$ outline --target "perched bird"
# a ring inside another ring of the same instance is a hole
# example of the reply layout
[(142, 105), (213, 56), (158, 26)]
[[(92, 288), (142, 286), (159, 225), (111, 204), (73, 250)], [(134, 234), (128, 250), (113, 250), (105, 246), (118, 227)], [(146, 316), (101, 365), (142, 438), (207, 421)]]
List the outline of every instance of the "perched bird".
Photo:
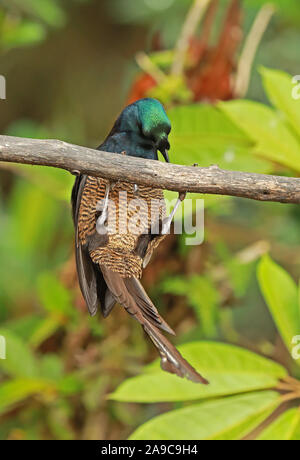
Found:
[[(199, 383), (208, 383), (181, 355), (162, 333), (161, 330), (174, 334), (172, 330), (160, 315), (139, 281), (143, 269), (148, 263), (154, 250), (165, 237), (177, 208), (186, 195), (181, 193), (172, 212), (167, 218), (162, 190), (144, 186), (140, 186), (120, 181), (112, 183), (106, 179), (78, 174), (72, 192), (72, 206), (76, 237), (76, 262), (80, 286), (90, 314), (94, 316), (99, 308), (106, 318), (117, 303), (124, 307), (141, 325), (159, 351), (162, 369)], [(162, 105), (155, 99), (146, 98), (138, 101), (125, 108), (115, 123), (107, 138), (98, 150), (129, 155), (147, 159), (158, 160), (158, 150), (162, 154), (169, 163), (168, 151), (170, 147), (168, 136), (171, 130), (171, 124)], [(135, 198), (141, 204), (133, 209), (130, 204)], [(129, 225), (130, 221), (136, 222), (134, 228)]]

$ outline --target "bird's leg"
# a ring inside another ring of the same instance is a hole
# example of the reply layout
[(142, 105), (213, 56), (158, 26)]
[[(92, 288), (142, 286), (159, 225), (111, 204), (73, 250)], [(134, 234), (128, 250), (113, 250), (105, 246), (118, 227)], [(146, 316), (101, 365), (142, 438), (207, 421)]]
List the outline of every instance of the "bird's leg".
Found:
[(172, 211), (168, 217), (164, 219), (163, 223), (162, 228), (161, 234), (166, 234), (169, 232), (172, 221), (176, 213), (178, 208), (186, 196), (186, 192), (183, 192), (179, 193), (179, 196)]
[(96, 209), (97, 211), (101, 211), (101, 214), (97, 220), (96, 227), (96, 229), (99, 234), (104, 232), (103, 231), (103, 227), (107, 218), (108, 214), (109, 194), (112, 185), (109, 181), (106, 186), (105, 194), (104, 199), (100, 201), (97, 205)]
[[(164, 234), (168, 233), (170, 229), (171, 223), (175, 214), (176, 213), (179, 206), (184, 200), (186, 197), (187, 192), (180, 192), (176, 203), (172, 211), (168, 217), (164, 219), (163, 223), (162, 228), (161, 234)], [(192, 165), (195, 167), (199, 166), (198, 165), (196, 162)]]

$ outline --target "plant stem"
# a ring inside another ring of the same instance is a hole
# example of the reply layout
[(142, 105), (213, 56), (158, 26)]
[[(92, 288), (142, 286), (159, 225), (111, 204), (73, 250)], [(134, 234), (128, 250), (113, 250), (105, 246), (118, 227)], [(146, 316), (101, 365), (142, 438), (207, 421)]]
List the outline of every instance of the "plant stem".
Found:
[(243, 50), (239, 60), (237, 73), (235, 81), (234, 93), (234, 97), (241, 98), (245, 97), (249, 87), (251, 72), (255, 56), (259, 45), (272, 17), (275, 12), (275, 7), (271, 4), (266, 4), (260, 10), (249, 33)]
[(194, 35), (198, 25), (200, 22), (211, 0), (195, 0), (189, 11), (183, 25), (181, 33), (176, 45), (173, 64), (171, 70), (171, 74), (174, 75), (179, 76), (183, 74), (184, 68), (185, 59), (188, 49), (190, 40)]

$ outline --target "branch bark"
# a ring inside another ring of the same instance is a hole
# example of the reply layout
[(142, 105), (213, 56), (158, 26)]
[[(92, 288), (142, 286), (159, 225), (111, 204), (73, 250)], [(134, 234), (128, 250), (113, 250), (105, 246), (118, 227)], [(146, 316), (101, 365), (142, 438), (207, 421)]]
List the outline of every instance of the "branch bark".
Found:
[(186, 191), (196, 193), (226, 195), (247, 198), (262, 201), (271, 201), (285, 203), (300, 203), (300, 178), (275, 176), (224, 170), (214, 166), (208, 168), (183, 166), (175, 164), (171, 164), (99, 151), (55, 140), (40, 140), (0, 136), (0, 161), (36, 165), (50, 166), (63, 169), (73, 173), (79, 172), (114, 180), (121, 180), (133, 183), (181, 192)]

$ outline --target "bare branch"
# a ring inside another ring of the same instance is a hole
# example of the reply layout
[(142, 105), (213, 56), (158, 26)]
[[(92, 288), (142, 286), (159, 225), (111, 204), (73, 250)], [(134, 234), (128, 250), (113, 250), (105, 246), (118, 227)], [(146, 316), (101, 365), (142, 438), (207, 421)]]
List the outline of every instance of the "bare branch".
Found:
[(115, 180), (121, 179), (128, 182), (181, 192), (185, 191), (197, 193), (225, 195), (248, 198), (261, 201), (271, 201), (285, 203), (300, 203), (300, 178), (295, 178), (247, 173), (226, 170), (222, 170), (215, 165), (208, 168), (182, 166), (105, 152), (69, 144), (55, 140), (40, 140), (0, 136), (0, 161), (37, 165), (49, 166), (64, 169), (73, 173), (77, 171), (87, 174)]

